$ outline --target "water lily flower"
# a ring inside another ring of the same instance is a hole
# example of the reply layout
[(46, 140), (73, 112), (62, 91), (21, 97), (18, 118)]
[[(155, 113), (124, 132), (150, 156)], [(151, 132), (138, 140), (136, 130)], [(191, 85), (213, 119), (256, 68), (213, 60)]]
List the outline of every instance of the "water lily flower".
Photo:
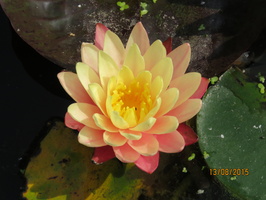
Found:
[(191, 53), (190, 44), (184, 44), (173, 50), (171, 39), (164, 42), (157, 40), (150, 45), (148, 34), (140, 22), (135, 25), (125, 47), (117, 35), (101, 24), (96, 24), (95, 44), (83, 43), (81, 49), (81, 57), (82, 61), (76, 64), (76, 73), (63, 71), (58, 74), (59, 81), (65, 90), (76, 102), (69, 106), (65, 118), (65, 124), (70, 128), (79, 130), (78, 141), (85, 146), (96, 148), (92, 159), (96, 163), (102, 163), (114, 157), (125, 163), (134, 163), (145, 172), (152, 173), (158, 167), (159, 159), (159, 152), (174, 153), (182, 151), (185, 146), (196, 142), (198, 138), (192, 129), (183, 123), (199, 113), (202, 103), (201, 98), (206, 90), (208, 83), (208, 79), (202, 78), (200, 74), (195, 72), (185, 73), (189, 64)]

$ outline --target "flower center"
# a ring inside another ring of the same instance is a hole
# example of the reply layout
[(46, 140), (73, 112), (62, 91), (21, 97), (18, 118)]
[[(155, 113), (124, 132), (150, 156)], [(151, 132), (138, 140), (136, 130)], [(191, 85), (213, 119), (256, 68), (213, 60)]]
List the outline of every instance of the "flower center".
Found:
[(125, 83), (121, 82), (118, 83), (115, 88), (112, 92), (112, 104), (113, 110), (119, 112), (120, 116), (124, 118), (129, 124), (130, 126), (134, 126), (141, 120), (145, 117), (152, 107), (153, 103), (151, 96), (150, 85), (151, 84), (147, 82), (145, 83), (140, 83), (137, 79), (133, 79), (130, 83), (131, 84), (126, 85)]

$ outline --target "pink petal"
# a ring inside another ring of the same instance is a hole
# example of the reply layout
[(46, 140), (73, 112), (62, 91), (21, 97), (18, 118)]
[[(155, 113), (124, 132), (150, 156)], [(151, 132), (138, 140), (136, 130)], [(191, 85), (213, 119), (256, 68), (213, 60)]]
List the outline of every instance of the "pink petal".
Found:
[(76, 102), (93, 104), (94, 106), (94, 103), (82, 85), (79, 79), (78, 78), (77, 74), (76, 74), (72, 72), (61, 72), (57, 74), (57, 76), (61, 84), (64, 89)]
[(197, 90), (201, 82), (201, 74), (196, 72), (189, 72), (191, 73), (187, 73), (171, 81), (170, 86), (172, 88), (177, 88), (179, 92), (179, 96), (177, 101), (173, 107), (174, 108), (175, 108), (183, 103), (191, 97)]
[(92, 156), (92, 160), (97, 164), (100, 164), (109, 160), (115, 157), (114, 151), (113, 151), (112, 147), (108, 146), (102, 146), (104, 147), (99, 147), (95, 148), (93, 158)]
[(132, 163), (136, 161), (140, 156), (141, 155), (137, 152), (131, 147), (130, 147), (127, 143), (122, 146), (117, 147), (113, 147), (114, 152), (117, 158), (121, 161), (125, 163)]
[(178, 77), (183, 75), (187, 69), (190, 60), (191, 54), (191, 49), (189, 44), (187, 43), (184, 44), (178, 47), (172, 51), (167, 55), (168, 57), (172, 58), (174, 68), (174, 72), (172, 80)]
[(208, 87), (210, 81), (209, 80), (209, 79), (202, 77), (201, 80), (201, 82), (197, 90), (190, 98), (190, 99), (201, 98), (202, 98), (202, 97), (205, 93)]
[(78, 139), (79, 143), (80, 143), (88, 147), (99, 147), (106, 146), (106, 144), (103, 139), (103, 130), (98, 130), (90, 128), (91, 127), (84, 126), (80, 131), (78, 135)]
[(146, 156), (150, 156), (155, 155), (158, 151), (159, 147), (159, 143), (158, 142), (154, 136), (150, 134), (142, 134), (142, 137), (138, 140), (129, 140), (128, 143), (133, 149), (142, 155)]
[(160, 135), (156, 135), (156, 137), (159, 143), (159, 151), (167, 153), (175, 153), (179, 152), (183, 150), (185, 145), (185, 141), (181, 134), (177, 131), (173, 131), (173, 132), (165, 134)]
[(104, 24), (98, 23), (96, 25), (95, 41), (95, 46), (99, 48), (98, 49), (102, 50), (103, 49), (104, 41), (105, 34), (108, 29), (108, 28), (103, 25)]
[(186, 121), (190, 119), (196, 115), (199, 111), (201, 109), (202, 103), (201, 99), (189, 99), (176, 108), (170, 111), (167, 115), (174, 116), (178, 119), (179, 123), (185, 122)]
[(172, 37), (169, 37), (168, 39), (163, 42), (163, 44), (166, 49), (167, 54), (169, 54), (172, 50)]
[(183, 123), (181, 124), (180, 124), (177, 130), (183, 137), (185, 141), (185, 144), (186, 146), (189, 145), (196, 143), (198, 141), (198, 137), (192, 128)]
[(81, 103), (72, 103), (68, 108), (68, 112), (74, 120), (75, 120), (89, 127), (94, 129), (101, 130), (101, 128), (96, 125), (94, 120), (93, 119), (93, 115), (96, 113), (101, 113), (100, 109), (97, 106), (89, 104)]
[(124, 145), (127, 141), (127, 138), (126, 138), (119, 133), (120, 132), (114, 133), (116, 132), (111, 132), (105, 131), (103, 135), (104, 142), (109, 145), (112, 146), (120, 146)]
[(131, 33), (126, 46), (127, 51), (135, 42), (137, 44), (140, 50), (142, 56), (143, 55), (144, 55), (148, 48), (149, 48), (150, 44), (148, 36), (146, 31), (141, 22), (138, 22), (134, 27)]
[(169, 133), (177, 129), (179, 123), (177, 118), (173, 116), (166, 116), (166, 115), (157, 118), (155, 123), (152, 127), (152, 128), (144, 132), (151, 134), (162, 134)]
[(75, 129), (79, 131), (84, 127), (84, 125), (76, 121), (72, 118), (68, 112), (66, 112), (65, 117), (65, 124), (68, 128)]
[(93, 116), (93, 118), (95, 122), (96, 125), (102, 129), (110, 132), (118, 132), (118, 130), (112, 123), (109, 117), (107, 117), (104, 115), (97, 113), (96, 112)]
[(137, 161), (135, 161), (136, 166), (142, 170), (150, 174), (151, 174), (157, 169), (159, 162), (159, 153), (158, 151), (155, 155), (151, 156), (143, 156), (141, 155)]

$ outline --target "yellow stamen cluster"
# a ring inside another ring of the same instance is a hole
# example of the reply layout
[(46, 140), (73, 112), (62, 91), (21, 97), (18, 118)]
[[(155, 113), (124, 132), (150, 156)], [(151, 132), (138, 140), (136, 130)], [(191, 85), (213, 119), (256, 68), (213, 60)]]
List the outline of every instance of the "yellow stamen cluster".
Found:
[(124, 84), (126, 83), (121, 82), (117, 83), (116, 87), (115, 88), (111, 93), (112, 99), (112, 106), (113, 110), (119, 112), (120, 116), (124, 118), (130, 125), (135, 125), (145, 117), (152, 107), (153, 103), (151, 96), (150, 83), (146, 83), (142, 85), (140, 83), (137, 79), (133, 79), (129, 85)]

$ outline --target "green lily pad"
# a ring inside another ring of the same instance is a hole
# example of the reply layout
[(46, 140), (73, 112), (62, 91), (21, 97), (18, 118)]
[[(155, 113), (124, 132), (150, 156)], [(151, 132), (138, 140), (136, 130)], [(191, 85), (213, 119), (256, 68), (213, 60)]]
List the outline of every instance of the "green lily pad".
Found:
[(220, 77), (220, 81), (214, 86), (209, 89), (203, 100), (203, 106), (197, 118), (197, 126), (199, 138), (199, 144), (202, 152), (208, 153), (209, 156), (205, 158), (210, 170), (210, 174), (214, 176), (227, 188), (236, 196), (242, 199), (259, 200), (266, 199), (266, 193), (265, 189), (266, 181), (266, 161), (265, 157), (266, 143), (266, 95), (261, 93), (256, 82), (251, 82), (250, 79), (239, 70), (235, 69), (229, 69), (225, 74)]
[(184, 186), (181, 181), (191, 182), (191, 177), (181, 171), (183, 167), (180, 163), (179, 154), (161, 154), (160, 164), (157, 170), (152, 174), (148, 174), (142, 171), (133, 164), (125, 164), (118, 161), (118, 159), (113, 159), (98, 166), (90, 161), (93, 153), (93, 148), (86, 147), (78, 143), (77, 138), (77, 134), (72, 130), (65, 127), (63, 122), (56, 120), (51, 123), (48, 133), (41, 142), (40, 146), (41, 152), (36, 156), (31, 158), (25, 170), (24, 174), (27, 180), (27, 190), (22, 195), (29, 200), (83, 200), (108, 199), (112, 200), (123, 199), (138, 199), (141, 197), (144, 199), (161, 199), (165, 197), (168, 199), (177, 199), (180, 195), (184, 195)]

